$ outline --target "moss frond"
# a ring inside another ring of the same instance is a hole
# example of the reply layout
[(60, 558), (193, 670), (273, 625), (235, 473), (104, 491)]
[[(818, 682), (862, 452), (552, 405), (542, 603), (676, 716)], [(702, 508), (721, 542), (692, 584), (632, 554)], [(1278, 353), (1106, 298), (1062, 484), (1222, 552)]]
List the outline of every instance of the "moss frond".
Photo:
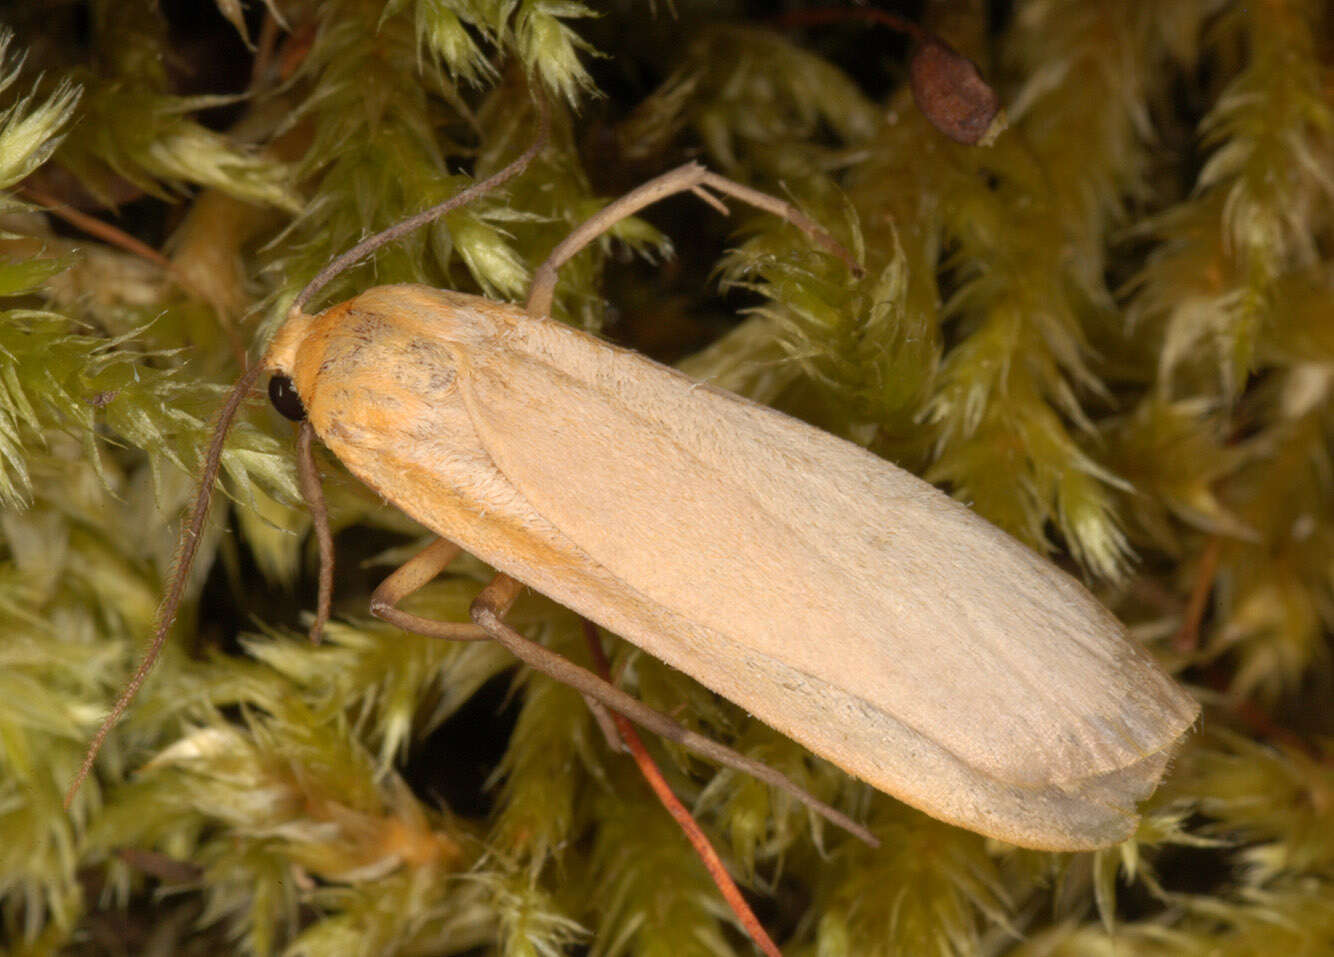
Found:
[(1213, 832), (1238, 845), (1244, 869), (1239, 875), (1246, 886), (1269, 887), (1294, 872), (1334, 875), (1334, 840), (1324, 825), (1326, 804), (1334, 790), (1334, 774), (1327, 763), (1328, 742), (1322, 743), (1316, 752), (1301, 752), (1289, 747), (1266, 747), (1229, 731), (1219, 730), (1210, 735), (1207, 747), (1198, 748), (1186, 763), (1187, 786), (1203, 796), (1200, 809), (1214, 821)]
[(819, 883), (814, 951), (824, 957), (883, 957), (904, 952), (949, 957), (980, 953), (983, 916), (1003, 926), (1011, 907), (997, 863), (986, 853), (984, 840), (900, 807), (886, 808), (882, 803), (872, 828), (883, 845), (874, 850), (853, 842), (845, 843), (835, 855), (842, 863), (832, 871), (840, 877)]
[(1274, 700), (1285, 691), (1297, 688), (1314, 667), (1329, 662), (1327, 633), (1334, 620), (1334, 583), (1324, 571), (1334, 559), (1334, 491), (1323, 409), (1274, 425), (1258, 438), (1254, 453), (1225, 486), (1225, 493), (1246, 528), (1258, 530), (1254, 534), (1225, 540), (1219, 563), (1218, 620), (1211, 637), (1214, 650), (1237, 657), (1233, 686), (1238, 693)]
[(754, 162), (782, 169), (790, 156), (787, 147), (807, 153), (820, 124), (826, 124), (847, 144), (866, 144), (879, 125), (875, 108), (848, 79), (830, 64), (767, 30), (717, 26), (703, 30), (691, 44), (676, 71), (641, 105), (617, 133), (628, 159), (636, 159), (664, 152), (684, 129), (691, 127), (705, 145), (713, 162), (730, 175)]
[(89, 93), (79, 103), (78, 120), (56, 154), (56, 161), (67, 168), (102, 201), (110, 203), (116, 194), (115, 179), (120, 178), (147, 192), (163, 197), (182, 192), (187, 184), (213, 187), (241, 199), (294, 211), (301, 206), (289, 169), (201, 126), (181, 112), (198, 107), (179, 98), (130, 82), (108, 84), (102, 78), (84, 77)]
[[(480, 30), (484, 36), (494, 36), (502, 27), (496, 5), (457, 3), (450, 0), (420, 0), (415, 5), (415, 28), (419, 45), (432, 56), (438, 58), (453, 80), (461, 85), (477, 86), (494, 78), (496, 71), (469, 30)], [(384, 16), (393, 15), (408, 5), (408, 0), (391, 0), (385, 7)]]
[(844, 264), (828, 256), (808, 263), (791, 257), (783, 247), (792, 243), (789, 236), (776, 237), (774, 229), (761, 227), (761, 234), (743, 245), (729, 257), (728, 273), (753, 275), (755, 279), (732, 279), (730, 284), (764, 293), (774, 303), (751, 311), (767, 320), (771, 333), (791, 361), (799, 364), (806, 376), (837, 409), (837, 417), (851, 419), (850, 436), (867, 435), (866, 427), (898, 422), (915, 414), (935, 369), (938, 347), (928, 318), (907, 309), (908, 271), (903, 251), (894, 238), (896, 252), (877, 276), (854, 283)]
[[(1091, 431), (1080, 393), (1098, 395), (1105, 388), (1088, 364), (1088, 342), (1081, 322), (1091, 290), (1082, 291), (1066, 260), (1067, 234), (1053, 196), (1038, 187), (1014, 138), (1002, 138), (995, 148), (998, 159), (979, 168), (972, 183), (957, 188), (944, 212), (958, 249), (955, 256), (962, 283), (946, 308), (959, 322), (963, 340), (945, 357), (927, 413), (939, 433), (933, 477), (943, 480), (984, 515), (1039, 551), (1050, 549), (1044, 528), (1055, 523), (1090, 572), (1108, 578), (1124, 573), (1128, 554), (1111, 495), (1118, 480), (1081, 445), (1078, 433)], [(987, 174), (1000, 177), (993, 189), (986, 186)]]
[[(1234, 395), (1255, 365), (1278, 276), (1290, 270), (1308, 267), (1318, 256), (1312, 242), (1329, 230), (1334, 181), (1329, 174), (1334, 113), (1320, 86), (1312, 23), (1318, 13), (1307, 4), (1293, 3), (1255, 11), (1233, 10), (1219, 27), (1220, 34), (1253, 45), (1248, 65), (1221, 92), (1201, 129), (1212, 152), (1196, 182), (1196, 195), (1164, 216), (1155, 230), (1162, 247), (1144, 275), (1136, 310), (1147, 319), (1165, 328), (1162, 374), (1167, 380), (1179, 374), (1188, 382), (1207, 373), (1225, 394)], [(1193, 278), (1186, 289), (1166, 285), (1171, 274)]]
[[(1132, 841), (1092, 856), (1021, 852), (936, 823), (864, 787), (647, 654), (608, 637), (617, 683), (686, 724), (763, 760), (873, 826), (885, 844), (863, 849), (768, 788), (651, 739), (647, 744), (790, 955), (1196, 956), (1334, 950), (1328, 699), (1334, 614), (1334, 361), (1328, 10), (1307, 0), (1100, 4), (1085, 0), (928, 4), (924, 24), (974, 60), (1005, 101), (1012, 127), (985, 150), (947, 142), (917, 110), (903, 80), (907, 49), (853, 24), (686, 1), (670, 17), (635, 4), (521, 0), (389, 0), (195, 5), (98, 1), (9, 5), (14, 37), (0, 40), (0, 803), (0, 934), (10, 952), (92, 954), (112, 935), (126, 951), (179, 953), (633, 955), (749, 952), (689, 846), (572, 690), (518, 668), (491, 643), (435, 643), (368, 620), (366, 598), (387, 566), (419, 548), (425, 532), (322, 455), (337, 552), (336, 619), (317, 648), (299, 633), (312, 607), (314, 551), (294, 484), (287, 426), (254, 402), (227, 443), (221, 489), (164, 656), (67, 815), (59, 803), (84, 747), (150, 635), (218, 398), (301, 284), (352, 243), (496, 171), (533, 141), (533, 82), (552, 104), (552, 143), (523, 176), (340, 277), (326, 304), (382, 282), (418, 281), (517, 301), (536, 265), (572, 227), (617, 194), (690, 156), (790, 200), (837, 235), (866, 269), (859, 279), (783, 221), (735, 209), (728, 219), (684, 196), (623, 224), (561, 271), (554, 318), (644, 343), (624, 317), (644, 307), (718, 337), (668, 332), (663, 348), (693, 374), (793, 413), (932, 479), (1032, 546), (1102, 582), (1139, 640), (1158, 643), (1207, 700), (1206, 732), (1186, 743)], [(406, 603), (414, 613), (461, 622), (488, 570), (466, 560)], [(511, 614), (525, 633), (584, 663), (585, 637), (573, 614), (530, 595)], [(170, 253), (169, 269), (54, 220), (79, 211)], [(260, 80), (198, 92), (248, 40)], [(470, 817), (437, 790), (455, 778), (479, 796)], [(472, 728), (473, 708), (501, 709), (502, 741)]]
[[(197, 836), (192, 858), (203, 866), (208, 901), (205, 922), (224, 921), (250, 954), (275, 954), (291, 932), (301, 886), (334, 885), (311, 901), (325, 908), (325, 917), (302, 937), (326, 938), (354, 931), (353, 941), (401, 942), (430, 921), (422, 896), (440, 898), (449, 875), (465, 865), (464, 834), (421, 806), (395, 774), (375, 774), (371, 756), (352, 739), (345, 721), (319, 721), (317, 715), (288, 696), (266, 717), (251, 712), (246, 728), (240, 730), (216, 717), (157, 755), (105, 823), (111, 826), (91, 836), (95, 844), (117, 842), (134, 833), (163, 840), (201, 815), (215, 822), (217, 832)], [(373, 904), (387, 892), (399, 897), (421, 920), (405, 922)]]
[[(790, 797), (729, 768), (717, 771), (700, 792), (694, 803), (695, 813), (712, 821), (714, 830), (726, 836), (733, 869), (747, 885), (764, 881), (767, 867), (781, 869), (790, 852), (810, 841), (820, 846), (831, 837), (828, 825)], [(832, 805), (864, 805), (867, 789), (851, 783), (827, 762), (811, 760), (803, 748), (758, 722), (750, 722), (736, 736), (731, 745), (747, 756), (776, 769), (807, 792)]]
[[(67, 81), (61, 81), (45, 99), (37, 101), (33, 95), (26, 96), (0, 113), (0, 189), (8, 189), (46, 162), (59, 145), (75, 112), (83, 90)], [(0, 81), (0, 92), (18, 79), (21, 68), (16, 64), (5, 69)], [(0, 37), (0, 62), (4, 61), (13, 38), (12, 33), (2, 33)]]
[[(596, 904), (596, 919), (590, 922), (596, 938), (593, 953), (601, 957), (713, 957), (741, 952), (729, 943), (721, 925), (731, 917), (701, 863), (682, 833), (625, 762), (614, 771), (610, 780), (614, 789), (599, 796), (613, 805), (597, 830), (588, 869), (591, 884), (586, 891), (588, 902)], [(614, 796), (617, 792), (630, 796), (625, 801)]]
[[(435, 730), (486, 682), (511, 664), (511, 659), (489, 643), (448, 643), (410, 635), (383, 624), (352, 621), (330, 623), (326, 642), (314, 647), (290, 634), (269, 640), (247, 639), (248, 652), (282, 674), (326, 721), (349, 709), (357, 718), (368, 745), (375, 749), (382, 769), (403, 758), (413, 741)], [(406, 606), (415, 613), (443, 620), (463, 620), (480, 584), (473, 579), (455, 579), (421, 591)], [(254, 702), (265, 708), (268, 701)]]
[(480, 882), (491, 895), (490, 904), (499, 920), (499, 943), (498, 952), (516, 957), (558, 957), (569, 952), (570, 947), (587, 941), (588, 931), (575, 921), (564, 915), (551, 896), (533, 878), (532, 873), (511, 866), (494, 871), (480, 870), (468, 875), (468, 880)]
[[(606, 776), (593, 740), (598, 733), (588, 710), (577, 692), (540, 675), (522, 677), (523, 703), (511, 740), (496, 773), (499, 806), (493, 832), (497, 847), (508, 856), (524, 862), (538, 872), (553, 857), (562, 858), (572, 835), (587, 827), (590, 779), (598, 783)], [(546, 644), (577, 661), (584, 660), (583, 641), (577, 622), (556, 620)]]
[(1254, 532), (1218, 498), (1217, 482), (1235, 473), (1246, 457), (1246, 449), (1228, 446), (1227, 424), (1216, 404), (1202, 399), (1169, 402), (1152, 398), (1141, 403), (1132, 414), (1112, 427), (1109, 456), (1120, 465), (1120, 472), (1133, 487), (1123, 510), (1140, 535), (1163, 550), (1176, 551), (1178, 531), (1169, 520), (1170, 515), (1205, 531), (1250, 538)]
[(557, 92), (560, 97), (573, 104), (593, 90), (593, 84), (584, 67), (580, 56), (593, 50), (565, 20), (596, 16), (592, 9), (573, 0), (520, 0), (514, 15), (514, 29), (518, 54), (524, 63), (534, 65), (545, 86)]

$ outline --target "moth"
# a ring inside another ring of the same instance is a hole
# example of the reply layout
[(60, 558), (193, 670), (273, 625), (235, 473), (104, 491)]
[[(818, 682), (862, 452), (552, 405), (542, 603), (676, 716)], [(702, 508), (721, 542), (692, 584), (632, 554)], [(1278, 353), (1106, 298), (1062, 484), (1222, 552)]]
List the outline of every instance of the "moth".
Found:
[[(360, 480), (441, 538), (377, 589), (371, 611), (414, 631), (455, 639), (491, 638), (619, 712), (748, 771), (754, 764), (692, 735), (616, 688), (512, 631), (502, 617), (522, 586), (531, 587), (679, 669), (844, 770), (935, 817), (1015, 845), (1075, 851), (1111, 845), (1134, 833), (1138, 804), (1156, 788), (1177, 745), (1198, 716), (1198, 705), (1129, 640), (1121, 624), (1077, 581), (918, 477), (846, 441), (547, 318), (557, 267), (617, 220), (672, 192), (714, 189), (788, 218), (831, 249), (838, 245), (790, 205), (690, 165), (638, 188), (575, 231), (537, 272), (527, 308), (418, 285), (379, 286), (314, 315), (304, 312), (305, 292), (238, 391), (243, 396), (262, 369), (280, 412), (303, 421), (302, 444), (317, 438)], [(474, 603), (471, 623), (431, 623), (397, 609), (397, 602), (440, 572), (461, 547), (503, 573)], [(818, 807), (855, 831), (866, 832), (831, 809)]]

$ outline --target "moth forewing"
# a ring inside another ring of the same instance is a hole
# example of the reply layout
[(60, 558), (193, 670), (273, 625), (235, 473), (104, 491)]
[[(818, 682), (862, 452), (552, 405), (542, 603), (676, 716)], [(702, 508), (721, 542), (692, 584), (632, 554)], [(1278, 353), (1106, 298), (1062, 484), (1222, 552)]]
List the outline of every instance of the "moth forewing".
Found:
[(1128, 837), (1137, 822), (1136, 803), (1155, 789), (1174, 745), (1195, 720), (1197, 705), (1127, 640), (1120, 625), (1078, 583), (928, 484), (857, 446), (516, 307), (418, 285), (375, 288), (314, 318), (298, 314), (279, 332), (264, 364), (291, 378), (319, 437), (354, 474), (434, 532), (692, 676), (856, 776), (944, 820), (1021, 845), (1066, 850), (1103, 846)]

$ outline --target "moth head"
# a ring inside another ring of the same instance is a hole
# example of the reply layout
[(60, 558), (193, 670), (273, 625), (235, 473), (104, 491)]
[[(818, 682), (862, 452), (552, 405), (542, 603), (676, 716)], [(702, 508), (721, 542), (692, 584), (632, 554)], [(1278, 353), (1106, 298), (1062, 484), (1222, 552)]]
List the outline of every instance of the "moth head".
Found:
[(294, 309), (287, 317), (272, 339), (261, 363), (265, 370), (275, 374), (282, 374), (291, 377), (296, 363), (296, 358), (311, 329), (315, 317)]
[(310, 328), (314, 318), (295, 308), (275, 335), (262, 361), (263, 368), (271, 374), (268, 389), (269, 398), (275, 409), (285, 417), (294, 421), (302, 421), (306, 416), (304, 406), (293, 381), (297, 356)]

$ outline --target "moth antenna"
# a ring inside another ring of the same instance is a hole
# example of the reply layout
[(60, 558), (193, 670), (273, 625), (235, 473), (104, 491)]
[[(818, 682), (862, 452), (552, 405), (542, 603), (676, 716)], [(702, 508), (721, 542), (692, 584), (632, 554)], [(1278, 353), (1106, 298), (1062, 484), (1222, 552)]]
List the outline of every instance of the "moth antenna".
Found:
[(312, 445), (315, 433), (307, 418), (301, 424), (297, 446), (298, 473), (301, 490), (312, 519), (317, 540), (320, 560), (319, 587), (316, 617), (309, 631), (309, 639), (312, 644), (318, 644), (330, 616), (334, 569), (334, 551), (328, 516)]
[(220, 466), (226, 435), (239, 408), (254, 386), (262, 370), (261, 364), (256, 363), (244, 373), (233, 387), (222, 407), (206, 453), (203, 475), (188, 522), (182, 532), (181, 545), (173, 574), (158, 615), (158, 622), (153, 639), (143, 659), (90, 743), (82, 763), (65, 795), (64, 806), (68, 811), (82, 783), (87, 778), (102, 747), (111, 730), (126, 710), (147, 677), (160, 653), (180, 606), (189, 572), (196, 554)]
[(470, 186), (448, 199), (363, 240), (333, 260), (302, 289), (291, 306), (291, 313), (300, 312), (308, 301), (335, 277), (381, 247), (470, 202), (477, 197), (499, 187), (522, 172), (548, 143), (551, 121), (551, 109), (546, 97), (534, 86), (539, 115), (539, 130), (534, 142), (515, 160), (488, 178)]

